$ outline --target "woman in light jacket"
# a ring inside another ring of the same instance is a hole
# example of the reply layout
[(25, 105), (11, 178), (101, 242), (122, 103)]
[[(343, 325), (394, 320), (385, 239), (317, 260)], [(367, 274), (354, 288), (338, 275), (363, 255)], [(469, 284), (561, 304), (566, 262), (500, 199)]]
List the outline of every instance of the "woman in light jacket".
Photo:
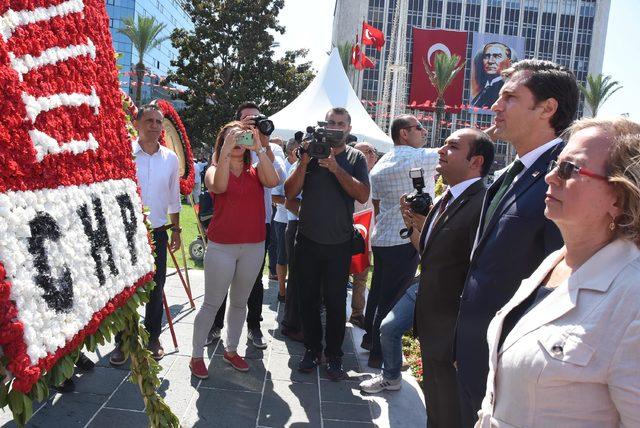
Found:
[(585, 119), (572, 124), (568, 143), (546, 176), (548, 186), (545, 215), (559, 227), (566, 246), (550, 255), (528, 279), (524, 280), (513, 298), (498, 312), (488, 328), (490, 364), (486, 393), (476, 427), (640, 427), (640, 124), (621, 118), (610, 120)]

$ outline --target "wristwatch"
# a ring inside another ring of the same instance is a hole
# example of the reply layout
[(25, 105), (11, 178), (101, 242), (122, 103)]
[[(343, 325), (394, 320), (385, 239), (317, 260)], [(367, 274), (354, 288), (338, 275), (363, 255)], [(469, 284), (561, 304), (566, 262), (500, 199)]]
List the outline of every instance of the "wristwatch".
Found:
[(257, 154), (262, 154), (267, 152), (267, 149), (263, 146), (261, 146), (259, 150), (258, 148)]
[(182, 232), (182, 228), (178, 226), (173, 226), (169, 229), (173, 232), (181, 233)]

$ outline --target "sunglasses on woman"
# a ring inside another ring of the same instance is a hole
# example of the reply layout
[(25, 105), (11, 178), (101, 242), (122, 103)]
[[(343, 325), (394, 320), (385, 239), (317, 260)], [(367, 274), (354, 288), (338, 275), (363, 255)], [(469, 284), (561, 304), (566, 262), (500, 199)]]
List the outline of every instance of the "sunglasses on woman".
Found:
[(559, 162), (552, 160), (549, 164), (548, 168), (547, 173), (550, 173), (557, 168), (557, 175), (560, 179), (564, 180), (568, 180), (572, 175), (575, 172), (581, 175), (586, 176), (597, 179), (608, 181), (607, 177), (593, 172), (585, 168), (578, 166), (571, 162), (567, 161), (563, 161)]

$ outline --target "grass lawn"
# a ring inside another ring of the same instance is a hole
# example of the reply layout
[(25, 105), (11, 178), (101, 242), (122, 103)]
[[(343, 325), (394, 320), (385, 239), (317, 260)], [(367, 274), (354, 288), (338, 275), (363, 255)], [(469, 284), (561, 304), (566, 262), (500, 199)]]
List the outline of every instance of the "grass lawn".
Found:
[[(180, 223), (182, 230), (181, 236), (183, 248), (186, 254), (187, 265), (189, 269), (203, 269), (202, 263), (197, 263), (189, 257), (189, 246), (195, 239), (198, 235), (197, 220), (196, 215), (192, 206), (186, 204), (182, 204), (182, 209), (180, 213)], [(178, 250), (175, 255), (179, 265), (183, 267), (182, 251)], [(176, 268), (170, 255), (168, 255), (167, 267)]]

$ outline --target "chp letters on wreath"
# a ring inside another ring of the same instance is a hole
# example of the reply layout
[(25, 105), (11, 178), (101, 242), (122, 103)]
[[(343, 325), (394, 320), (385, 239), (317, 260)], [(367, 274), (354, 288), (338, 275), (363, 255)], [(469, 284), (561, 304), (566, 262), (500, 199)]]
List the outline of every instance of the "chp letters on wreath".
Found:
[(13, 388), (26, 393), (61, 357), (74, 351), (88, 335), (95, 333), (104, 318), (126, 303), (138, 286), (152, 279), (153, 259), (136, 182), (131, 143), (127, 134), (104, 0), (0, 0), (0, 83), (3, 93), (0, 103), (0, 259), (0, 346), (8, 361), (6, 367), (15, 378)]

